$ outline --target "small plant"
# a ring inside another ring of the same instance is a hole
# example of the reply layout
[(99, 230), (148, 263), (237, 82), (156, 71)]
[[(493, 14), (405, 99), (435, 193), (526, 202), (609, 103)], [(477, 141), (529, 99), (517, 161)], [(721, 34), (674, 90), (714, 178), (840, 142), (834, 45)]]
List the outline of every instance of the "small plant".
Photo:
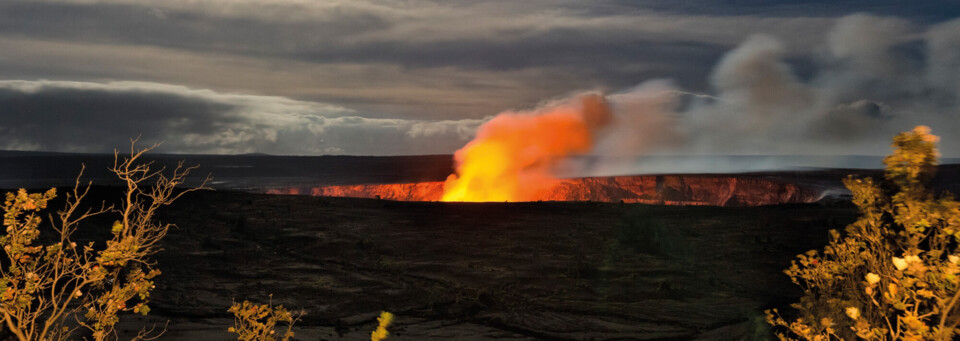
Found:
[(861, 217), (846, 228), (846, 236), (831, 230), (831, 240), (822, 252), (812, 250), (800, 256), (785, 273), (805, 291), (800, 302), (791, 306), (798, 310), (798, 316), (790, 321), (782, 317), (777, 310), (767, 311), (767, 322), (786, 331), (777, 335), (782, 340), (952, 340), (957, 338), (960, 316), (960, 203), (948, 195), (937, 197), (926, 187), (934, 175), (938, 154), (936, 147), (937, 137), (930, 134), (929, 128), (920, 126), (911, 131), (899, 134), (893, 141), (894, 152), (884, 159), (886, 169), (884, 181), (848, 178), (844, 182), (853, 194), (853, 201), (860, 211)]
[(387, 329), (392, 323), (394, 318), (394, 314), (384, 311), (383, 311), (377, 319), (379, 324), (377, 328), (371, 335), (371, 341), (380, 341), (386, 339), (390, 334)]
[[(239, 303), (234, 303), (228, 311), (234, 314), (235, 322), (234, 327), (227, 328), (229, 332), (238, 334), (238, 340), (245, 341), (274, 341), (278, 340), (287, 341), (291, 340), (295, 334), (292, 330), (293, 325), (298, 322), (303, 313), (302, 311), (295, 314), (290, 312), (281, 305), (272, 306), (272, 294), (269, 303), (260, 305), (246, 301)], [(286, 325), (286, 331), (278, 339), (277, 329), (281, 323)]]
[[(102, 205), (96, 209), (81, 209), (80, 203), (88, 193), (90, 186), (82, 187), (78, 178), (72, 191), (66, 194), (66, 204), (50, 222), (55, 237), (43, 240), (49, 244), (40, 244), (42, 212), (56, 195), (55, 188), (43, 193), (28, 194), (24, 189), (6, 195), (3, 208), (5, 233), (0, 238), (5, 257), (0, 268), (0, 316), (7, 330), (20, 340), (61, 340), (69, 338), (73, 330), (64, 326), (64, 320), (69, 316), (77, 319), (80, 326), (91, 330), (94, 341), (115, 338), (114, 328), (121, 312), (148, 313), (149, 296), (153, 286), (152, 279), (160, 274), (149, 257), (159, 251), (158, 244), (172, 225), (156, 222), (154, 216), (160, 207), (168, 205), (186, 193), (203, 188), (203, 186), (174, 193), (175, 186), (181, 183), (194, 167), (183, 167), (182, 163), (167, 177), (161, 170), (152, 170), (149, 163), (140, 163), (141, 156), (155, 147), (136, 150), (132, 141), (130, 155), (121, 161), (117, 152), (112, 170), (125, 185), (124, 195), (118, 209)], [(92, 242), (79, 246), (72, 238), (81, 221), (110, 211), (118, 214), (118, 220), (110, 227), (112, 236), (103, 247)], [(138, 338), (147, 337), (142, 331)], [(78, 314), (87, 318), (82, 321)]]

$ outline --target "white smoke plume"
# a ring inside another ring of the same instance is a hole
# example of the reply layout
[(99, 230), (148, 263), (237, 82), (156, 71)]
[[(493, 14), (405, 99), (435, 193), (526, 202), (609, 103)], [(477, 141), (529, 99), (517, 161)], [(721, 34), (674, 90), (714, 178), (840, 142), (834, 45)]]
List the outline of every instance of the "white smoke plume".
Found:
[[(863, 164), (863, 158), (821, 157), (825, 155), (883, 155), (888, 152), (889, 139), (898, 132), (911, 129), (915, 125), (928, 125), (942, 138), (940, 148), (946, 157), (960, 156), (960, 139), (956, 133), (960, 127), (960, 18), (921, 30), (900, 19), (857, 14), (839, 19), (825, 38), (814, 62), (817, 70), (803, 80), (791, 67), (785, 41), (772, 36), (754, 35), (726, 54), (714, 68), (711, 77), (712, 93), (693, 96), (665, 80), (654, 80), (608, 97), (614, 110), (616, 122), (605, 130), (592, 154), (586, 158), (576, 158), (561, 167), (565, 176), (663, 172), (688, 173), (761, 170), (793, 168), (802, 165), (828, 167), (877, 167), (881, 165)], [(797, 155), (822, 156), (817, 158), (721, 157), (725, 155)], [(658, 156), (645, 163), (636, 155)], [(713, 157), (687, 158), (692, 155), (709, 155)]]

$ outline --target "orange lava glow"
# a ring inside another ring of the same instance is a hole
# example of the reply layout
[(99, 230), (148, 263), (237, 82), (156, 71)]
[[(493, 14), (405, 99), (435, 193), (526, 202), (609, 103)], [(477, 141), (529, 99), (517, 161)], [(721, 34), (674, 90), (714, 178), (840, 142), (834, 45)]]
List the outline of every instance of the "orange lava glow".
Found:
[[(597, 177), (556, 180), (553, 186), (537, 193), (537, 200), (550, 201), (584, 201), (615, 203), (639, 203), (665, 205), (755, 206), (794, 203), (811, 203), (820, 200), (824, 194), (820, 191), (762, 176), (684, 175), (645, 175), (639, 176)], [(435, 201), (440, 199), (443, 193), (444, 182), (418, 182), (414, 183), (341, 185), (295, 188), (280, 188), (267, 191), (272, 194), (294, 194), (330, 197), (349, 197), (404, 201)]]
[(607, 124), (611, 119), (611, 111), (603, 97), (597, 94), (586, 94), (569, 101), (531, 113), (503, 113), (481, 126), (475, 139), (455, 153), (456, 173), (449, 176), (444, 185), (441, 201), (531, 201), (541, 199), (543, 191), (547, 191), (559, 181), (551, 173), (552, 167), (560, 160), (571, 155), (588, 152), (593, 147), (595, 130)]

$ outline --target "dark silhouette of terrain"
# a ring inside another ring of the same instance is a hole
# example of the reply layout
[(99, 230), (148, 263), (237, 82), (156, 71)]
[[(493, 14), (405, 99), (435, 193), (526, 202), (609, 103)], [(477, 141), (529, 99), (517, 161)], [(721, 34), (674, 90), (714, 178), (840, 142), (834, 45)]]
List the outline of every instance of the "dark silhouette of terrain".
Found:
[[(654, 176), (627, 176), (562, 179), (536, 194), (537, 201), (582, 201), (638, 203), (667, 205), (754, 206), (795, 203), (810, 203), (818, 201), (825, 195), (822, 191), (776, 180), (759, 177), (732, 175), (658, 175)], [(439, 201), (443, 194), (444, 182), (417, 182), (417, 183), (341, 185), (267, 190), (271, 194), (307, 194), (315, 196), (370, 198), (405, 201)]]
[[(767, 339), (770, 335), (761, 311), (795, 302), (800, 292), (782, 272), (796, 254), (825, 245), (828, 229), (841, 229), (856, 217), (855, 209), (844, 200), (840, 180), (848, 174), (879, 176), (872, 170), (833, 170), (777, 172), (723, 175), (735, 179), (764, 179), (830, 195), (817, 203), (748, 207), (702, 207), (586, 202), (474, 203), (404, 202), (385, 200), (275, 195), (241, 192), (278, 188), (441, 181), (451, 167), (448, 156), (383, 158), (339, 157), (309, 159), (266, 156), (157, 156), (158, 162), (167, 164), (183, 158), (204, 163), (197, 177), (211, 171), (220, 181), (217, 191), (193, 192), (162, 211), (161, 220), (179, 225), (167, 236), (157, 260), (163, 274), (157, 278), (150, 316), (124, 315), (121, 321), (121, 338), (133, 336), (143, 325), (171, 320), (163, 340), (234, 340), (226, 330), (234, 321), (226, 311), (234, 299), (265, 302), (272, 293), (275, 303), (308, 312), (296, 329), (298, 340), (367, 340), (381, 309), (397, 314), (392, 340), (452, 339), (463, 340), (511, 339), (586, 340), (638, 339), (655, 340), (720, 340)], [(109, 184), (105, 170), (113, 155), (3, 155), (2, 187), (44, 189), (54, 180), (71, 184), (82, 161), (97, 184)], [(104, 239), (114, 218), (102, 217), (88, 222), (77, 235), (78, 242)], [(941, 166), (936, 187), (957, 190), (960, 166)], [(119, 188), (95, 187), (88, 204), (119, 200)]]
[[(163, 219), (180, 226), (167, 237), (157, 261), (164, 274), (157, 279), (150, 318), (124, 317), (124, 328), (134, 333), (144, 321), (172, 320), (166, 340), (231, 339), (224, 329), (233, 322), (226, 311), (233, 299), (266, 301), (271, 292), (275, 303), (308, 311), (297, 330), (299, 340), (368, 339), (381, 309), (399, 316), (391, 331), (396, 340), (454, 339), (461, 340), (513, 339), (592, 340), (629, 339), (666, 340), (708, 339), (715, 340), (763, 339), (768, 336), (761, 311), (793, 302), (800, 293), (781, 272), (796, 254), (824, 245), (829, 228), (840, 228), (855, 218), (854, 208), (844, 205), (800, 204), (742, 208), (670, 206), (576, 202), (476, 203), (405, 202), (367, 199), (283, 196), (229, 192), (198, 192), (182, 199), (164, 211)], [(114, 189), (100, 189), (106, 199)]]
[[(252, 155), (201, 155), (149, 154), (144, 159), (172, 167), (182, 160), (188, 165), (200, 165), (195, 174), (213, 174), (216, 182), (209, 184), (219, 190), (261, 191), (266, 188), (272, 188), (305, 185), (323, 185), (436, 181), (445, 179), (452, 171), (452, 157), (448, 155), (363, 157), (359, 156), (314, 156), (308, 157), (292, 156)], [(100, 185), (116, 184), (115, 176), (107, 170), (114, 160), (113, 154), (86, 154), (0, 151), (0, 184), (0, 188), (67, 186), (72, 185), (82, 165), (87, 165), (84, 178)], [(198, 175), (195, 182), (186, 185), (196, 185), (204, 178)]]

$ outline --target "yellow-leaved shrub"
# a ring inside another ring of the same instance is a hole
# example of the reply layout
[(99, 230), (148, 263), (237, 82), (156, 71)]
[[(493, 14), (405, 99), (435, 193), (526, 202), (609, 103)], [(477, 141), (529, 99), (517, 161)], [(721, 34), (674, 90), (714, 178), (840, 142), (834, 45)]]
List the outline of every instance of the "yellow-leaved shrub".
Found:
[[(118, 207), (81, 208), (81, 202), (89, 192), (89, 186), (80, 186), (79, 176), (73, 189), (67, 193), (65, 207), (52, 216), (50, 238), (40, 239), (42, 218), (50, 200), (56, 198), (56, 189), (32, 194), (23, 189), (6, 195), (3, 205), (3, 233), (0, 237), (4, 257), (0, 261), (0, 318), (5, 330), (19, 340), (69, 340), (76, 328), (67, 327), (67, 319), (90, 331), (94, 340), (116, 339), (114, 327), (123, 311), (147, 315), (150, 291), (154, 288), (152, 279), (160, 274), (150, 257), (158, 251), (158, 243), (173, 225), (156, 222), (155, 215), (158, 209), (171, 203), (186, 193), (205, 186), (177, 192), (173, 188), (182, 183), (193, 167), (185, 167), (181, 164), (168, 175), (140, 161), (142, 155), (154, 147), (135, 150), (133, 142), (129, 156), (122, 159), (116, 154), (112, 170), (124, 185), (123, 197)], [(104, 243), (90, 242), (79, 246), (72, 238), (81, 222), (94, 216), (112, 213), (117, 215), (117, 221), (110, 227), (111, 238)], [(146, 338), (148, 330), (142, 330), (137, 339)]]
[(785, 273), (804, 290), (800, 302), (792, 305), (797, 311), (795, 317), (785, 318), (775, 309), (766, 313), (768, 322), (778, 328), (777, 336), (782, 340), (951, 340), (957, 338), (960, 319), (960, 258), (957, 247), (960, 240), (960, 203), (948, 194), (935, 195), (929, 185), (935, 173), (938, 155), (936, 144), (938, 140), (927, 127), (919, 126), (910, 131), (899, 134), (893, 140), (894, 152), (883, 160), (886, 166), (884, 179), (879, 180), (848, 177), (844, 182), (853, 195), (853, 201), (860, 213), (858, 220), (846, 227), (844, 234), (832, 230), (830, 242), (822, 251), (811, 250), (800, 256)]
[[(289, 311), (281, 305), (273, 306), (271, 294), (271, 301), (267, 304), (257, 304), (247, 301), (233, 304), (228, 311), (234, 315), (235, 323), (233, 327), (228, 328), (229, 332), (237, 334), (240, 341), (289, 341), (296, 335), (292, 330), (293, 326), (302, 316), (303, 312), (295, 313)], [(281, 325), (286, 325), (285, 331), (281, 334), (276, 332)]]

